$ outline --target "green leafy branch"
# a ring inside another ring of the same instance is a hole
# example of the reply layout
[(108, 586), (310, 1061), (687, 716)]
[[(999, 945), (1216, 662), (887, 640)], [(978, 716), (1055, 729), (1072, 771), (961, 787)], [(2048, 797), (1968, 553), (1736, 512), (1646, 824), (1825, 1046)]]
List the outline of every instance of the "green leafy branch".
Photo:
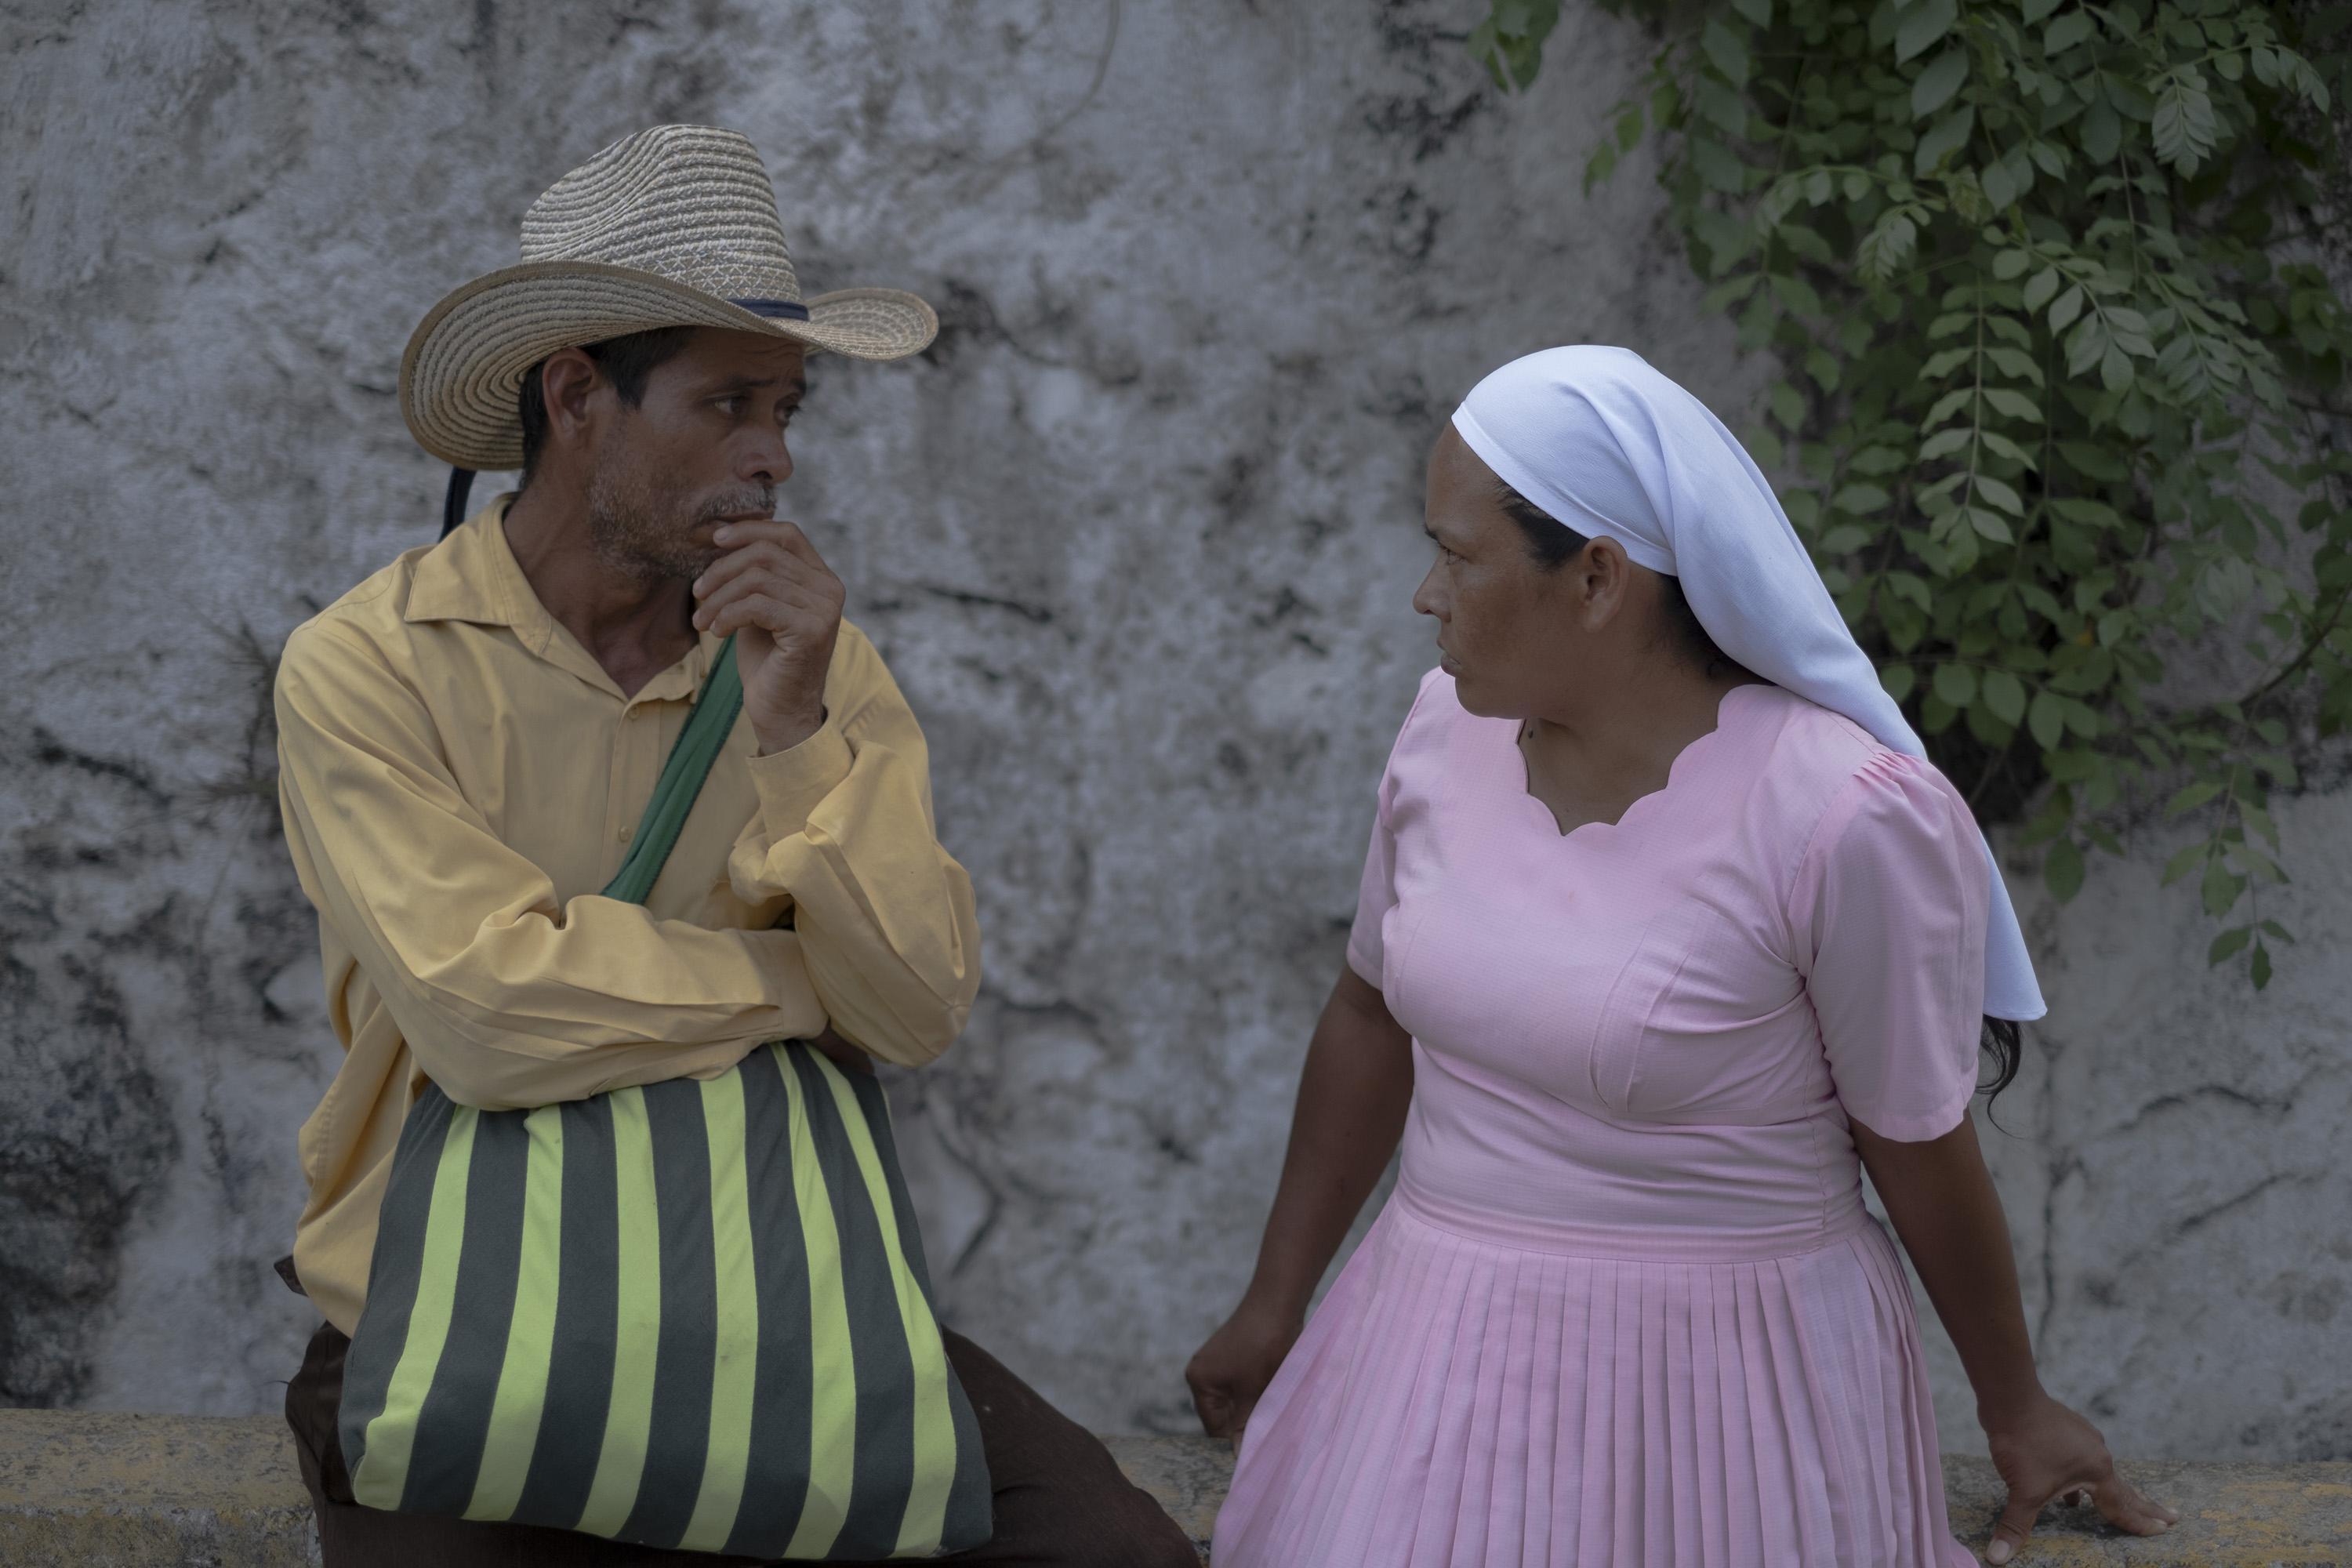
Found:
[[(1664, 40), (1641, 93), (1616, 107), (1585, 168), (1588, 189), (1648, 145), (1711, 310), (1731, 313), (1742, 347), (1782, 364), (1751, 437), (1846, 616), (1944, 766), (1988, 817), (2016, 819), (2062, 901), (2084, 886), (2088, 851), (2121, 856), (2120, 825), (2154, 809), (2200, 834), (2166, 870), (2168, 884), (2195, 874), (2217, 963), (2241, 960), (2260, 988), (2288, 931), (2262, 911), (2263, 891), (2288, 879), (2270, 795), (2299, 786), (2294, 752), (2352, 726), (2352, 428), (2344, 397), (2352, 319), (2328, 276), (2330, 230), (2351, 184), (2334, 113), (2352, 86), (2351, 8), (2237, 0), (1619, 0)], [(1496, 0), (1469, 46), (1506, 91), (1528, 88), (1561, 13), (1557, 0)]]

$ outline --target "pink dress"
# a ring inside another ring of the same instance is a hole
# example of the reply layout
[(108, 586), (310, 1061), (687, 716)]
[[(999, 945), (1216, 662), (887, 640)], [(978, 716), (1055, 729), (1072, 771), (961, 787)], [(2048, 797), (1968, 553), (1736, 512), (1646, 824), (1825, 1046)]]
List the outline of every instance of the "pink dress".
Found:
[(1664, 789), (1566, 836), (1527, 787), (1514, 722), (1465, 714), (1449, 677), (1431, 672), (1386, 769), (1349, 957), (1413, 1037), (1414, 1090), (1394, 1193), (1254, 1412), (1213, 1541), (1216, 1568), (1732, 1568), (1733, 1564), (1927, 1568), (1974, 1561), (1950, 1535), (1913, 1304), (1892, 1238), (1864, 1210), (1849, 1116), (1891, 1139), (1927, 1140), (1958, 1125), (1976, 1081), (1989, 871), (1969, 809), (1934, 768), (1885, 749), (1847, 720), (1769, 685), (1732, 689), (1714, 730), (1678, 756)]

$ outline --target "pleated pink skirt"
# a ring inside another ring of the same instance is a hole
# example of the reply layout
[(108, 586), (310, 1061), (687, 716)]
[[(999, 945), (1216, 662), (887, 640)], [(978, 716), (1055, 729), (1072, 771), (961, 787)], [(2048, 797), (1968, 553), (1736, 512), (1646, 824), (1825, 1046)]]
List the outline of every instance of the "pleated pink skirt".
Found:
[(1885, 1230), (1864, 1215), (1827, 1245), (1795, 1256), (1720, 1262), (1595, 1258), (1474, 1238), (1434, 1224), (1401, 1188), (1313, 1318), (1252, 1416), (1213, 1542), (1216, 1568), (1961, 1568), (1975, 1559), (1949, 1535), (1933, 1418), (1907, 1283)]

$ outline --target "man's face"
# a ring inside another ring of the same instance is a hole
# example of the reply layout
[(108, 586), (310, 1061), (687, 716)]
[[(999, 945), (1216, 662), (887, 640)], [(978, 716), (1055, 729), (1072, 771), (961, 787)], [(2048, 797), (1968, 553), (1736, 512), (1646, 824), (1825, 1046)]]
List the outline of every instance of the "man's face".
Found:
[(693, 579), (720, 554), (710, 535), (727, 521), (772, 516), (776, 489), (793, 471), (785, 439), (786, 426), (805, 394), (803, 346), (758, 333), (704, 329), (650, 373), (639, 405), (630, 408), (606, 386), (596, 395), (607, 402), (593, 449), (587, 495), (592, 541), (604, 563), (643, 580)]

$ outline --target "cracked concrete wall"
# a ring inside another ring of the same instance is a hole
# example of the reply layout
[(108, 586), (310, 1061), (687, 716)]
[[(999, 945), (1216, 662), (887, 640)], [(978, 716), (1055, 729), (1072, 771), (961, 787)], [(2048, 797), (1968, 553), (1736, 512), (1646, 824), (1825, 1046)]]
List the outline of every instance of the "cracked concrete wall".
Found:
[[(1585, 197), (1580, 156), (1647, 55), (1645, 40), (1596, 11), (1570, 17), (1531, 100), (1498, 102), (1460, 49), (1471, 0), (817, 5), (231, 0), (32, 0), (0, 17), (0, 342), (6, 644), (0, 647), (0, 1401), (229, 1413), (270, 1407), (307, 1324), (268, 1272), (299, 1203), (291, 1139), (332, 1068), (309, 918), (275, 834), (265, 692), (268, 658), (289, 626), (435, 527), (441, 474), (408, 443), (391, 397), (401, 343), (444, 289), (510, 258), (520, 212), (551, 178), (617, 134), (664, 119), (739, 125), (767, 153), (809, 284), (903, 284), (941, 305), (941, 342), (908, 367), (819, 366), (789, 505), (836, 565), (932, 737), (942, 830), (982, 889), (989, 981), (966, 1040), (935, 1070), (893, 1085), (948, 1313), (1097, 1427), (1181, 1430), (1182, 1360), (1239, 1289), (1278, 1163), (1291, 1085), (1311, 1018), (1338, 968), (1380, 761), (1432, 647), (1405, 601), (1422, 568), (1417, 470), (1446, 408), (1481, 371), (1529, 346), (1585, 338), (1632, 342), (1737, 418), (1764, 378), (1706, 318), (1641, 165)], [(2167, 847), (2155, 838), (2035, 932), (2059, 1005), (1993, 1143), (2055, 1387), (2097, 1409), (2129, 1453), (2316, 1458), (2352, 1451), (2352, 1377), (2341, 1357), (2352, 1243), (2343, 1153), (2352, 795), (2335, 784), (2281, 813), (2307, 868), (2292, 893), (2305, 942), (2264, 998), (2203, 972), (2194, 910), (2147, 889)], [(1966, 1393), (1939, 1351), (1946, 1432), (1973, 1448)]]

